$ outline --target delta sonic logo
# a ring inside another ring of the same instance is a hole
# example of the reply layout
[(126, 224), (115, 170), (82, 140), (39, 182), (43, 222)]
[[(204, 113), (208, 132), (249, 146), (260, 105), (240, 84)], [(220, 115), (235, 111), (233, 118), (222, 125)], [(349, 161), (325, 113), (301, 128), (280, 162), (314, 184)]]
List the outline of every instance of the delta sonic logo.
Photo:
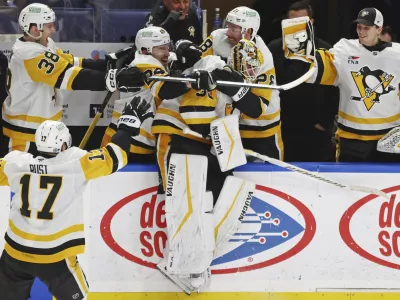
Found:
[[(263, 186), (257, 185), (250, 207), (238, 231), (222, 250), (217, 252), (222, 254), (212, 262), (212, 274), (225, 274), (255, 270), (273, 265), (289, 259), (305, 249), (312, 240), (316, 230), (316, 221), (310, 210), (299, 200), (280, 191)], [(108, 210), (103, 217), (100, 225), (102, 238), (111, 250), (130, 261), (151, 268), (156, 268), (156, 264), (161, 260), (167, 242), (165, 214), (165, 201), (156, 195), (157, 187), (153, 187), (132, 194), (119, 201)], [(121, 231), (117, 224), (125, 224), (126, 230)]]
[(398, 270), (400, 269), (400, 189), (400, 185), (382, 190), (390, 196), (390, 200), (384, 199), (375, 195), (369, 195), (361, 199), (352, 205), (342, 216), (339, 227), (341, 236), (343, 240), (349, 248), (362, 257), (370, 261), (380, 265)]

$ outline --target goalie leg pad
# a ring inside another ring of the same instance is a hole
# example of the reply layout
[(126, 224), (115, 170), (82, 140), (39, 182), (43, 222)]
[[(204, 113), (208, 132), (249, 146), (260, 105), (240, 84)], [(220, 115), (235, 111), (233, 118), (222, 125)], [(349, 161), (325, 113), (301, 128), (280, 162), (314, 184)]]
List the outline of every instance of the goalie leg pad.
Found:
[(212, 141), (217, 158), (222, 172), (229, 170), (247, 163), (246, 157), (242, 143), (239, 130), (239, 123), (237, 115), (231, 115), (212, 121), (210, 125), (211, 129), (211, 135)]
[(215, 247), (215, 242), (213, 234), (213, 217), (211, 213), (213, 205), (213, 200), (212, 193), (206, 191), (207, 166), (208, 162), (205, 156), (194, 155), (172, 154), (170, 160), (167, 179), (165, 212), (166, 212), (167, 231), (168, 241), (168, 251), (167, 270), (173, 274), (181, 275), (197, 273), (203, 273), (211, 264)]
[(255, 184), (240, 178), (232, 176), (228, 176), (225, 181), (213, 211), (214, 221), (214, 234), (216, 242), (216, 246), (215, 257), (219, 257), (223, 250), (223, 245), (227, 243), (238, 230), (245, 215), (250, 206), (254, 191), (255, 191)]

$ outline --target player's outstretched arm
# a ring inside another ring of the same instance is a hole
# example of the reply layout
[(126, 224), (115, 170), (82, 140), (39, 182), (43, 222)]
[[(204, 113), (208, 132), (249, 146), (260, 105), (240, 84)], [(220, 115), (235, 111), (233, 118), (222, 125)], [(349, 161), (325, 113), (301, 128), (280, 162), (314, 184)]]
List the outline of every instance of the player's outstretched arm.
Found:
[(131, 137), (139, 134), (141, 123), (148, 118), (154, 116), (150, 109), (152, 106), (140, 97), (134, 97), (130, 103), (124, 109), (118, 123), (118, 130), (113, 136), (110, 143), (99, 149), (88, 152), (87, 154), (80, 159), (81, 166), (87, 180), (109, 175), (117, 171), (126, 165), (130, 147)]

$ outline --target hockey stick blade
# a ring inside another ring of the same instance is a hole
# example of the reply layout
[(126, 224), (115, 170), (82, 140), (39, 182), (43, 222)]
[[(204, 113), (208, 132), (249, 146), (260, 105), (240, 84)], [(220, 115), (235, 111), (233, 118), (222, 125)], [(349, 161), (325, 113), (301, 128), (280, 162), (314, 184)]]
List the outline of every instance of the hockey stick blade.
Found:
[[(312, 67), (310, 70), (299, 78), (289, 83), (280, 86), (250, 83), (242, 82), (220, 81), (221, 80), (216, 81), (216, 84), (222, 86), (246, 87), (252, 88), (267, 89), (277, 90), (282, 91), (291, 89), (303, 83), (311, 77), (314, 73), (316, 69)], [(190, 83), (194, 83), (197, 81), (192, 78), (179, 77), (161, 76), (151, 76), (147, 78), (149, 79), (158, 81)]]
[(300, 173), (307, 176), (315, 179), (341, 188), (345, 188), (349, 189), (353, 191), (358, 191), (379, 196), (389, 200), (388, 195), (381, 191), (377, 189), (363, 186), (352, 185), (348, 185), (337, 182), (315, 174), (304, 169), (298, 167), (270, 157), (262, 155), (254, 151), (245, 149), (245, 152), (250, 155), (270, 163), (292, 171)]

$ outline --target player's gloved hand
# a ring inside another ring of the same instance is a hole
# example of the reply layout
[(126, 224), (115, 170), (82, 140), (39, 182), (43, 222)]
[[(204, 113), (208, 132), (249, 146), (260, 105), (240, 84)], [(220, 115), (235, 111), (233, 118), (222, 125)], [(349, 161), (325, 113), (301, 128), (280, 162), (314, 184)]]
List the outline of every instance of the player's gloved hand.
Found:
[(118, 121), (117, 125), (118, 129), (122, 129), (127, 131), (133, 136), (138, 135), (140, 131), (140, 127), (143, 122), (149, 117), (153, 117), (153, 113), (151, 111), (151, 105), (139, 96), (134, 96), (130, 103), (126, 105)]
[(192, 42), (188, 40), (178, 40), (175, 46), (175, 51), (179, 64), (183, 71), (184, 70), (193, 67), (194, 64), (201, 59), (202, 51), (200, 47)]
[(308, 17), (301, 17), (297, 18), (291, 19), (286, 19), (282, 21), (283, 37), (283, 44), (284, 54), (287, 59), (293, 59), (302, 60), (306, 62), (311, 62), (314, 58), (315, 54), (313, 25)]
[[(219, 80), (222, 81), (241, 82), (245, 82), (243, 76), (238, 72), (226, 66), (224, 69), (215, 69), (212, 71), (212, 75), (215, 81)], [(231, 97), (233, 101), (238, 101), (244, 97), (251, 89), (247, 87), (242, 87), (224, 86), (218, 85), (217, 90)]]
[(143, 73), (139, 71), (139, 69), (135, 67), (125, 67), (119, 70), (115, 69), (110, 69), (106, 75), (106, 87), (108, 91), (113, 92), (117, 89), (122, 92), (136, 92), (140, 90), (140, 87), (144, 85), (144, 81), (145, 77)]
[(133, 46), (132, 45), (122, 49), (121, 49), (113, 53), (109, 53), (105, 55), (105, 57), (107, 65), (107, 70), (114, 69), (119, 69), (123, 67), (125, 67), (125, 65), (129, 64), (127, 61), (128, 56), (131, 54)]
[(203, 70), (194, 70), (194, 73), (190, 75), (191, 78), (196, 79), (196, 83), (191, 83), (192, 88), (196, 89), (197, 90), (205, 90), (210, 91), (216, 88), (216, 83), (213, 78), (211, 72)]
[(162, 27), (166, 26), (164, 25), (170, 26), (175, 23), (175, 22), (179, 20), (179, 19), (182, 15), (183, 12), (181, 11), (171, 11), (165, 20), (160, 26)]

